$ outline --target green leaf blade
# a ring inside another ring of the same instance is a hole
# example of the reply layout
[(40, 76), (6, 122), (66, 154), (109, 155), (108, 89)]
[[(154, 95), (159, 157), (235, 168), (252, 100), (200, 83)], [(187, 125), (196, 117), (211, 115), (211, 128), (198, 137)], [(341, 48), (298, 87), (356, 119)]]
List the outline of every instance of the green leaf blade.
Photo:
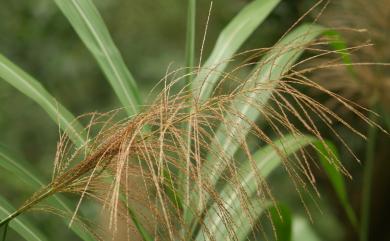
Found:
[(291, 212), (288, 207), (284, 205), (279, 204), (276, 206), (272, 206), (269, 210), (273, 225), (274, 225), (276, 234), (276, 241), (289, 241), (291, 240), (292, 232), (292, 217)]
[[(36, 191), (44, 186), (43, 182), (35, 175), (31, 172), (32, 168), (28, 164), (21, 161), (16, 161), (8, 152), (6, 149), (0, 146), (0, 168), (8, 172), (13, 175), (16, 179), (21, 180), (25, 183), (27, 188), (31, 191)], [(71, 212), (71, 210), (67, 204), (67, 200), (56, 195), (47, 200), (53, 207), (58, 208), (67, 212)], [(88, 241), (92, 241), (94, 240), (90, 234), (80, 225), (78, 223), (74, 223), (71, 227), (72, 231), (78, 235), (82, 240)], [(64, 219), (65, 225), (70, 221), (65, 218)], [(9, 210), (9, 208), (5, 210)], [(4, 218), (2, 217), (0, 220)]]
[(141, 104), (141, 98), (135, 81), (132, 75), (128, 69), (119, 51), (115, 45), (103, 20), (93, 2), (89, 0), (78, 1), (74, 0), (65, 1), (61, 0), (55, 0), (55, 2), (63, 13), (67, 18), (81, 39), (90, 51), (98, 63), (125, 109), (130, 116), (137, 113)]
[[(30, 223), (26, 220), (20, 217), (13, 219), (9, 224), (7, 225), (14, 230), (22, 237), (26, 240), (29, 241), (44, 241), (49, 240)], [(0, 195), (0, 220), (1, 220), (5, 218), (14, 211), (14, 209), (10, 203), (2, 197)]]
[[(301, 25), (287, 35), (278, 43), (274, 47), (262, 60), (258, 67), (259, 71), (253, 77), (253, 84), (258, 85), (266, 84), (268, 88), (260, 94), (256, 92), (248, 94), (251, 99), (260, 101), (261, 105), (266, 106), (271, 95), (283, 75), (287, 72), (303, 53), (305, 49), (305, 45), (311, 42), (322, 33), (325, 29), (318, 25), (311, 25)], [(248, 121), (254, 122), (260, 118), (259, 106), (252, 106), (248, 101), (243, 102), (239, 99), (235, 99), (233, 103), (233, 107), (241, 115), (234, 115), (230, 114), (225, 117), (231, 124), (227, 127), (222, 124), (218, 129), (215, 136), (215, 148), (222, 147), (221, 151), (225, 153), (227, 157), (233, 157), (239, 148), (239, 141), (234, 142), (232, 138), (245, 138), (251, 128)], [(224, 170), (226, 163), (221, 162), (223, 161), (210, 157), (204, 167), (203, 173), (211, 178), (209, 179), (215, 184), (221, 174)], [(230, 128), (227, 135), (226, 128)], [(245, 115), (245, 119), (241, 117)]]
[[(311, 144), (317, 140), (315, 138), (308, 136), (300, 136), (288, 135), (274, 142), (274, 146), (268, 145), (254, 153), (253, 157), (258, 173), (264, 179), (268, 177), (272, 171), (281, 165), (282, 159)], [(232, 216), (241, 215), (245, 213), (242, 209), (242, 205), (240, 201), (239, 194), (236, 189), (229, 184), (226, 184), (220, 192), (220, 198), (223, 202), (224, 209)], [(208, 228), (211, 233), (217, 233), (223, 237), (228, 237), (231, 233), (225, 225), (224, 221), (221, 218), (222, 214), (217, 210), (220, 210), (219, 204), (215, 203), (208, 209), (204, 222), (204, 225)], [(246, 160), (238, 170), (238, 183), (246, 191), (246, 196), (251, 197), (257, 192), (257, 180), (256, 174), (249, 160)], [(253, 210), (253, 214), (260, 215), (268, 204), (263, 203), (259, 209)], [(241, 230), (235, 230), (242, 233), (244, 229), (249, 229), (243, 233), (246, 233), (250, 231), (251, 226), (247, 227), (240, 225)], [(196, 240), (200, 241), (204, 239), (204, 234), (199, 232)], [(244, 222), (248, 224), (248, 217), (243, 217)], [(215, 239), (218, 240), (225, 240), (223, 239)], [(280, 155), (282, 151), (283, 156)], [(258, 216), (252, 216), (256, 218)]]
[(356, 230), (358, 227), (358, 223), (356, 215), (349, 201), (347, 193), (344, 179), (343, 175), (337, 168), (336, 164), (332, 164), (329, 160), (334, 160), (332, 161), (338, 163), (340, 159), (336, 146), (332, 142), (328, 141), (324, 143), (320, 141), (314, 142), (314, 144), (321, 164), (324, 170), (328, 177), (333, 188), (334, 189), (339, 200), (346, 213), (349, 220)]
[(221, 74), (227, 65), (226, 61), (228, 61), (255, 30), (265, 19), (281, 0), (255, 0), (245, 6), (225, 28), (221, 33), (218, 38), (214, 48), (210, 56), (202, 67), (198, 75), (193, 82), (192, 88), (195, 96), (197, 98), (202, 102), (209, 98)]
[(76, 145), (81, 146), (85, 144), (85, 139), (83, 135), (84, 129), (82, 126), (68, 110), (55, 100), (45, 88), (35, 79), (21, 69), (10, 61), (4, 56), (0, 54), (0, 77), (41, 106), (47, 113), (53, 121), (57, 123), (64, 132), (66, 132), (71, 139)]

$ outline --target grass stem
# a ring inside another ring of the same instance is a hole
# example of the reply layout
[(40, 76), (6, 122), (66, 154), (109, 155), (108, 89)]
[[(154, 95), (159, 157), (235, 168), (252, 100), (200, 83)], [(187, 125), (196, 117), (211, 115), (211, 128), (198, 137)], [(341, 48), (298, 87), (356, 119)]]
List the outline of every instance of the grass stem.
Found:
[[(195, 39), (196, 17), (196, 0), (188, 0), (187, 17), (187, 21), (186, 44), (186, 64), (187, 70), (186, 72), (187, 76), (185, 86), (188, 91), (190, 91), (192, 86), (193, 76), (191, 73), (194, 67), (195, 51)], [(179, 180), (184, 181), (183, 189), (185, 206), (189, 205), (190, 181), (188, 176), (180, 174)], [(191, 147), (191, 133), (192, 129), (191, 122), (190, 122), (182, 127), (187, 130), (186, 134), (188, 135), (187, 140), (187, 146), (189, 151)], [(188, 156), (186, 162), (186, 167), (187, 173), (189, 173), (190, 163), (190, 156)], [(187, 112), (191, 112), (190, 108)]]
[(195, 50), (195, 31), (196, 23), (195, 25), (196, 17), (196, 0), (188, 0), (187, 21), (186, 44), (185, 57), (186, 59), (187, 75), (186, 87), (189, 89), (191, 87), (191, 83), (193, 78), (191, 74), (190, 74), (192, 71), (194, 66)]
[[(371, 195), (372, 183), (373, 175), (373, 171), (375, 155), (375, 145), (377, 133), (378, 129), (374, 126), (370, 126), (368, 130), (368, 136), (366, 150), (366, 160), (364, 168), (363, 179), (362, 201), (361, 206), (361, 215), (360, 238), (361, 241), (367, 241), (369, 237), (369, 221), (370, 217)], [(374, 114), (371, 114), (370, 119), (374, 122), (376, 118)]]
[(2, 239), (0, 240), (5, 241), (6, 239), (7, 233), (9, 221), (8, 223), (7, 221), (4, 225), (4, 229), (2, 237)]

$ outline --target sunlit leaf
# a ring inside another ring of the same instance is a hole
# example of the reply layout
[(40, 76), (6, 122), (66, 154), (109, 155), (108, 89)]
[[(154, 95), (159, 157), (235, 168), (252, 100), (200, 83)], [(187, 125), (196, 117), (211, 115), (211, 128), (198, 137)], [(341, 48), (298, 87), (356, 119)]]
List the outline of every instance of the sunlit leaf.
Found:
[(311, 241), (319, 241), (321, 240), (312, 228), (308, 220), (298, 216), (293, 218), (292, 225), (292, 236), (291, 240), (294, 241), (310, 240)]
[[(285, 73), (289, 71), (292, 66), (303, 53), (307, 44), (311, 42), (322, 33), (325, 29), (321, 26), (310, 24), (306, 24), (298, 27), (287, 35), (280, 41), (273, 48), (263, 59), (259, 65), (259, 72), (254, 75), (254, 83), (257, 85), (263, 84), (268, 86), (260, 93), (255, 92), (249, 94), (248, 98), (259, 101), (261, 105), (266, 106), (271, 95), (278, 83)], [(247, 121), (255, 121), (261, 117), (259, 110), (260, 106), (253, 107), (250, 103), (240, 101), (238, 98), (233, 104), (234, 107), (241, 115), (227, 115), (226, 119), (229, 124), (229, 135), (226, 134), (226, 126), (222, 125), (216, 133), (215, 138), (216, 147), (211, 149), (217, 148), (217, 146), (221, 146), (221, 151), (225, 153), (228, 158), (233, 157), (239, 147), (239, 142), (236, 138), (245, 138), (251, 127)], [(226, 163), (221, 160), (210, 157), (204, 166), (203, 173), (215, 184), (222, 172), (224, 171)], [(245, 115), (245, 119), (240, 117)]]
[[(308, 136), (301, 136), (299, 137), (291, 135), (276, 141), (273, 146), (268, 145), (255, 152), (253, 156), (253, 160), (256, 161), (256, 168), (261, 176), (265, 178), (274, 170), (281, 165), (281, 162), (285, 157), (294, 153), (300, 149), (316, 141), (316, 139)], [(222, 215), (219, 211), (221, 210), (220, 204), (215, 203), (208, 209), (204, 222), (204, 226), (207, 227), (209, 232), (220, 235), (223, 237), (230, 237), (231, 233), (223, 219), (221, 219)], [(233, 217), (243, 214), (242, 205), (240, 201), (239, 194), (236, 188), (227, 183), (220, 193), (220, 198), (223, 202), (224, 209)], [(249, 160), (244, 162), (237, 172), (240, 173), (238, 181), (239, 185), (242, 186), (246, 193), (246, 195), (250, 197), (256, 193), (257, 189), (257, 179), (255, 171)], [(261, 214), (265, 206), (270, 204), (263, 204), (264, 206), (258, 210), (253, 210), (252, 217), (256, 217)], [(196, 240), (204, 240), (204, 233), (198, 233)], [(246, 227), (241, 224), (239, 233), (243, 231), (240, 229), (250, 229), (246, 231), (249, 232), (252, 226)], [(280, 152), (281, 150), (284, 156), (281, 156)]]

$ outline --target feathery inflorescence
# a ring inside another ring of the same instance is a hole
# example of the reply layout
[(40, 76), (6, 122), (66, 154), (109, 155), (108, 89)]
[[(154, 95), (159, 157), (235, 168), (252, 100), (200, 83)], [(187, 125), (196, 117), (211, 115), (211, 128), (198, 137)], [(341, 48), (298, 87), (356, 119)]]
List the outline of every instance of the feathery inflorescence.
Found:
[[(201, 101), (184, 87), (174, 92), (187, 76), (181, 74), (185, 69), (177, 70), (167, 74), (161, 82), (162, 89), (152, 104), (145, 106), (142, 112), (130, 118), (118, 121), (117, 114), (120, 110), (102, 114), (94, 113), (90, 114), (90, 123), (86, 131), (90, 136), (88, 142), (81, 148), (74, 147), (65, 135), (61, 136), (58, 146), (52, 180), (47, 186), (37, 192), (3, 223), (32, 208), (48, 197), (58, 193), (77, 193), (81, 197), (71, 220), (81, 221), (77, 211), (86, 197), (97, 200), (109, 218), (107, 224), (115, 237), (119, 237), (118, 227), (134, 222), (134, 213), (146, 229), (161, 240), (193, 240), (193, 230), (200, 230), (208, 240), (214, 240), (216, 231), (205, 225), (205, 216), (210, 208), (220, 216), (224, 226), (231, 231), (229, 238), (235, 241), (234, 216), (220, 191), (222, 186), (230, 186), (246, 216), (255, 224), (255, 217), (251, 217), (254, 202), (264, 205), (276, 202), (270, 187), (258, 168), (253, 154), (256, 149), (267, 146), (274, 150), (282, 160), (282, 166), (299, 194), (310, 189), (317, 192), (312, 168), (316, 165), (309, 150), (303, 149), (290, 156), (286, 154), (286, 146), (279, 146), (276, 140), (290, 135), (294, 138), (310, 135), (327, 145), (317, 127), (321, 122), (348, 148), (331, 125), (338, 121), (360, 137), (365, 137), (341, 117), (316, 100), (303, 93), (302, 89), (316, 89), (325, 94), (371, 125), (376, 125), (360, 112), (365, 110), (346, 99), (326, 89), (307, 77), (306, 73), (316, 71), (315, 67), (306, 69), (298, 68), (301, 64), (325, 55), (331, 55), (335, 51), (326, 51), (319, 47), (327, 43), (327, 39), (321, 39), (309, 46), (285, 46), (278, 51), (280, 55), (291, 48), (309, 48), (320, 53), (298, 63), (281, 78), (272, 79), (272, 74), (262, 83), (256, 82), (262, 67), (273, 62), (272, 58), (263, 63), (255, 60), (268, 49), (247, 52), (243, 54), (253, 61), (241, 63), (229, 73), (223, 73), (223, 78), (215, 90), (212, 97), (205, 101)], [(254, 176), (256, 191), (254, 195), (240, 180), (247, 175)], [(349, 176), (348, 170), (331, 154), (328, 161), (344, 174)], [(240, 168), (246, 160), (251, 168), (242, 173)], [(190, 193), (186, 194), (185, 180), (189, 180)], [(253, 109), (248, 115), (244, 115), (242, 108)], [(317, 68), (332, 68), (336, 66), (323, 64)], [(253, 66), (257, 66), (249, 75), (244, 73)], [(126, 239), (134, 233), (126, 229)], [(197, 75), (201, 69), (194, 69), (191, 74)], [(262, 122), (257, 122), (257, 114)], [(97, 238), (102, 239), (100, 233)]]

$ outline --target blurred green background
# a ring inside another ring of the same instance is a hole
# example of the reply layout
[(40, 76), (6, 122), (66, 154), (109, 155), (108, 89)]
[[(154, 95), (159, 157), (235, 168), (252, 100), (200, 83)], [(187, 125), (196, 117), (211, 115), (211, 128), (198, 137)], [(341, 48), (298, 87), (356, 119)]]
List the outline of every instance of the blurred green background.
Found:
[[(40, 81), (49, 91), (75, 115), (96, 111), (105, 112), (120, 106), (111, 88), (92, 57), (53, 2), (45, 0), (2, 0), (0, 7), (0, 52)], [(143, 95), (147, 96), (152, 87), (163, 77), (169, 65), (173, 68), (184, 67), (186, 19), (186, 0), (157, 0), (153, 1), (135, 0), (97, 0), (96, 3), (127, 65), (135, 77)], [(31, 163), (39, 174), (49, 180), (51, 173), (58, 135), (58, 128), (40, 107), (4, 81), (0, 81), (0, 143), (13, 153), (19, 154), (19, 158), (26, 160)], [(390, 166), (389, 136), (383, 133), (378, 133), (375, 150), (374, 182), (372, 195), (371, 240), (390, 240), (390, 231), (387, 224), (390, 214), (388, 206), (390, 202), (388, 170)], [(322, 193), (320, 202), (321, 210), (312, 207), (314, 225), (325, 240), (356, 240), (356, 234), (350, 225), (324, 173), (318, 172), (318, 185)], [(315, 1), (303, 0), (282, 1), (241, 50), (272, 46), (289, 28)], [(346, 181), (354, 209), (359, 211), (362, 180), (362, 173), (365, 157), (366, 142), (335, 126), (363, 163), (358, 163), (340, 146), (343, 162), (353, 175), (353, 180)], [(205, 57), (210, 52), (220, 31), (248, 1), (240, 0), (214, 1), (204, 49)], [(282, 173), (277, 172), (272, 177), (282, 200), (306, 215), (299, 199)], [(23, 184), (7, 183), (8, 177), (4, 174), (0, 179), (0, 192), (17, 206), (27, 196), (17, 195), (18, 190), (23, 190)], [(199, 0), (197, 11), (197, 51), (202, 41), (210, 1)], [(45, 226), (42, 217), (37, 215), (35, 220), (42, 223), (42, 229), (53, 229), (63, 233), (63, 239), (57, 238), (52, 240), (70, 240), (74, 237), (69, 234), (62, 223), (56, 222)], [(353, 123), (355, 127), (364, 132), (367, 126), (347, 115), (348, 121)], [(360, 22), (355, 25), (345, 27), (359, 27)], [(389, 53), (390, 47), (382, 46)], [(332, 6), (324, 12), (332, 11)], [(378, 61), (373, 58), (365, 61)], [(345, 14), (354, 14), (346, 10)], [(389, 81), (388, 77), (380, 81)], [(309, 16), (305, 21), (311, 21)], [(377, 70), (384, 72), (384, 68)], [(379, 60), (385, 62), (390, 60)]]

